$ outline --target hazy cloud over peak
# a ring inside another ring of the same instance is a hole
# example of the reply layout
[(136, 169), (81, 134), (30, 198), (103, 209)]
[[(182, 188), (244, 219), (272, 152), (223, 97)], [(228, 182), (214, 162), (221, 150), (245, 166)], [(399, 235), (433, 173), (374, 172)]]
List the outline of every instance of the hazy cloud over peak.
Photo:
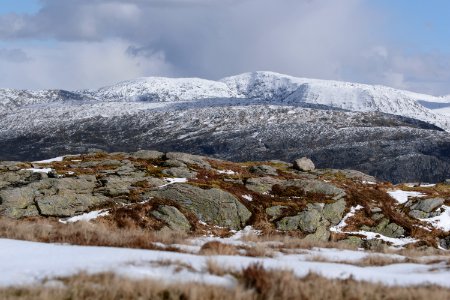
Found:
[[(303, 0), (133, 0), (127, 1), (113, 0), (41, 0), (42, 8), (35, 14), (14, 14), (0, 15), (0, 39), (14, 48), (21, 48), (33, 58), (32, 62), (19, 71), (42, 75), (42, 82), (21, 80), (21, 87), (45, 88), (57, 82), (62, 88), (91, 88), (139, 76), (195, 76), (215, 79), (247, 71), (269, 70), (297, 76), (378, 83), (438, 93), (445, 89), (439, 84), (430, 84), (429, 77), (435, 72), (442, 79), (448, 76), (449, 67), (438, 64), (439, 55), (405, 56), (385, 39), (386, 25), (380, 17), (381, 12), (374, 10), (367, 0)], [(73, 66), (71, 75), (60, 76), (47, 70), (57, 67), (58, 63), (62, 70), (66, 66)], [(50, 45), (33, 44), (26, 41), (43, 41)], [(11, 75), (20, 74), (18, 69), (9, 69)], [(88, 83), (78, 79), (87, 77), (91, 78)], [(0, 84), (4, 86), (9, 82), (3, 79)], [(117, 63), (118, 68), (110, 67)], [(409, 66), (409, 60), (415, 67)], [(423, 70), (426, 75), (420, 75)]]

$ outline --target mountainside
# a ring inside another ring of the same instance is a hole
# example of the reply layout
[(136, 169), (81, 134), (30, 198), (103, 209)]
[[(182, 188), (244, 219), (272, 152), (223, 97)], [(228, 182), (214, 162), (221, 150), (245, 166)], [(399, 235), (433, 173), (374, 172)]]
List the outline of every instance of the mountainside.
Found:
[(446, 106), (444, 99), (376, 86), (296, 78), (268, 72), (257, 72), (226, 78), (218, 82), (199, 79), (142, 78), (93, 91), (35, 91), (0, 90), (0, 160), (32, 160), (73, 153), (83, 153), (93, 148), (111, 151), (134, 151), (140, 148), (157, 148), (166, 151), (176, 150), (236, 160), (260, 160), (281, 159), (288, 160), (305, 155), (313, 158), (320, 167), (354, 168), (389, 181), (441, 181), (450, 177), (450, 134), (440, 128), (448, 130), (449, 118), (423, 106), (418, 101), (439, 101)]

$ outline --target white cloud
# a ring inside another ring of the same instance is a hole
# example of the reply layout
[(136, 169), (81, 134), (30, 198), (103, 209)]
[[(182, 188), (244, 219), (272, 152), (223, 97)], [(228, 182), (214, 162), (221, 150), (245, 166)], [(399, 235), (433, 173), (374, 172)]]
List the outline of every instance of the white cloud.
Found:
[(145, 75), (171, 75), (172, 67), (167, 63), (163, 52), (156, 52), (144, 58), (130, 56), (125, 53), (129, 44), (119, 40), (110, 40), (110, 41), (86, 43), (82, 42), (64, 42), (52, 47), (31, 47), (26, 50), (34, 58), (26, 64), (16, 64), (12, 67), (8, 62), (0, 60), (0, 87), (37, 89), (46, 88), (78, 89), (83, 88), (94, 88)]
[[(268, 70), (299, 76), (354, 81), (387, 85), (438, 94), (450, 91), (448, 84), (450, 77), (450, 55), (440, 54), (403, 54), (401, 47), (385, 40), (382, 28), (386, 28), (386, 19), (364, 0), (130, 0), (42, 0), (43, 8), (35, 15), (0, 15), (0, 38), (14, 48), (16, 41), (21, 40), (23, 50), (33, 59), (25, 65), (13, 66), (4, 62), (0, 63), (0, 74), (9, 74), (0, 78), (0, 86), (84, 88), (99, 86), (133, 77), (155, 75), (196, 76), (214, 79), (247, 71)], [(51, 40), (57, 46), (37, 47), (25, 44), (30, 40)]]

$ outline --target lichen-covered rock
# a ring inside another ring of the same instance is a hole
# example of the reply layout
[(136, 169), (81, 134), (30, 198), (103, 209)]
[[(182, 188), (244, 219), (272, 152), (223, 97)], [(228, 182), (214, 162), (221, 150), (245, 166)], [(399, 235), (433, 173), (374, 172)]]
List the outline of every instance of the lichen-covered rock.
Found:
[(329, 222), (322, 222), (315, 232), (310, 234), (305, 237), (305, 240), (315, 242), (324, 242), (328, 241), (331, 235), (330, 231), (328, 230)]
[(146, 150), (139, 150), (139, 151), (132, 153), (132, 155), (131, 156), (138, 159), (150, 160), (154, 160), (161, 159), (164, 157), (164, 153), (158, 151)]
[(202, 221), (219, 226), (227, 227), (234, 229), (238, 229), (242, 228), (251, 216), (251, 212), (242, 204), (239, 201), (236, 197), (229, 193), (220, 189), (215, 188), (209, 189), (204, 189), (188, 184), (172, 184), (160, 190), (151, 191), (145, 195), (148, 196), (171, 200), (176, 202), (184, 208), (191, 211)]
[(136, 182), (136, 179), (128, 177), (111, 176), (102, 180), (102, 183), (105, 185), (95, 191), (98, 192), (110, 197), (115, 197), (125, 195), (129, 195), (130, 193), (131, 187), (134, 182)]
[(69, 190), (60, 190), (56, 195), (48, 196), (39, 196), (35, 198), (38, 209), (41, 215), (45, 216), (64, 217), (69, 217), (86, 212), (96, 206), (98, 206), (108, 202), (109, 198), (102, 195), (98, 195), (94, 196), (89, 194), (77, 194)]
[(179, 160), (170, 159), (165, 161), (161, 164), (165, 167), (172, 167), (187, 168), (187, 165)]
[(405, 230), (399, 225), (395, 223), (390, 223), (389, 219), (385, 218), (383, 218), (377, 226), (369, 230), (375, 232), (376, 232), (388, 237), (397, 238), (401, 237), (405, 234)]
[(308, 172), (306, 171), (311, 171), (315, 169), (315, 166), (313, 162), (309, 159), (305, 157), (301, 157), (303, 158), (297, 159), (293, 162), (293, 167), (298, 170), (301, 171)]
[(298, 229), (299, 224), (300, 220), (300, 216), (296, 215), (297, 216), (291, 216), (282, 218), (281, 220), (277, 222), (277, 229), (280, 230), (285, 231), (289, 231)]
[(157, 209), (151, 212), (151, 215), (167, 224), (169, 228), (175, 231), (189, 231), (191, 226), (187, 218), (176, 208), (172, 206), (164, 205), (160, 205)]
[(325, 219), (327, 219), (332, 225), (336, 225), (337, 224), (342, 220), (344, 212), (346, 207), (346, 203), (344, 199), (342, 199), (330, 204), (326, 204), (322, 212)]
[(419, 210), (412, 210), (407, 214), (412, 217), (418, 219), (422, 219), (427, 218), (429, 217), (429, 213)]
[(294, 186), (302, 188), (305, 192), (318, 193), (334, 196), (333, 199), (337, 200), (343, 198), (346, 194), (344, 190), (324, 181), (313, 179), (297, 179), (293, 180), (290, 180), (283, 183), (283, 186)]
[(13, 171), (1, 172), (0, 175), (0, 182), (5, 182), (2, 184), (4, 188), (5, 187), (12, 185), (16, 186), (29, 184), (29, 183), (33, 182), (38, 181), (47, 177), (47, 174), (43, 173), (34, 172), (27, 170), (19, 170), (17, 171)]
[(277, 228), (280, 230), (286, 231), (300, 229), (304, 232), (309, 233), (314, 233), (319, 226), (322, 218), (321, 213), (314, 209), (303, 211), (295, 216), (285, 217), (278, 222), (277, 223)]
[(380, 231), (380, 233), (388, 237), (397, 238), (404, 236), (405, 232), (404, 228), (399, 225), (395, 223), (389, 223), (384, 229)]
[(362, 238), (354, 236), (349, 236), (349, 237), (345, 239), (340, 241), (339, 243), (340, 243), (356, 247), (356, 248), (360, 248), (363, 246), (364, 242)]
[(283, 214), (283, 210), (288, 209), (288, 207), (287, 206), (277, 205), (278, 206), (273, 206), (268, 208), (267, 207), (265, 211), (267, 215), (271, 217), (270, 220), (271, 221), (275, 220)]
[(444, 204), (445, 200), (442, 198), (431, 198), (433, 199), (428, 199), (420, 200), (413, 204), (411, 207), (412, 210), (417, 210), (429, 213)]
[(0, 193), (0, 213), (1, 215), (13, 218), (18, 218), (30, 216), (37, 216), (39, 213), (34, 203), (35, 191), (32, 187), (22, 187), (20, 188), (1, 190)]
[(320, 224), (322, 217), (321, 215), (317, 210), (314, 209), (301, 212), (297, 215), (300, 217), (299, 224), (299, 228), (304, 232), (310, 233), (314, 233), (316, 231)]
[(197, 177), (197, 172), (195, 172), (183, 167), (174, 167), (172, 168), (166, 169), (162, 171), (163, 174), (174, 177), (183, 178), (192, 179)]
[(252, 191), (257, 192), (262, 194), (271, 191), (272, 187), (276, 184), (280, 184), (284, 182), (282, 180), (271, 177), (260, 177), (258, 178), (251, 178), (246, 181), (246, 188)]
[(277, 176), (278, 174), (277, 169), (271, 166), (267, 165), (256, 165), (258, 166), (254, 166), (250, 167), (249, 171), (257, 175), (268, 175)]
[(177, 160), (182, 162), (188, 165), (195, 165), (202, 168), (209, 169), (211, 168), (210, 164), (206, 161), (205, 157), (197, 155), (193, 155), (179, 152), (169, 152), (164, 155), (168, 159)]

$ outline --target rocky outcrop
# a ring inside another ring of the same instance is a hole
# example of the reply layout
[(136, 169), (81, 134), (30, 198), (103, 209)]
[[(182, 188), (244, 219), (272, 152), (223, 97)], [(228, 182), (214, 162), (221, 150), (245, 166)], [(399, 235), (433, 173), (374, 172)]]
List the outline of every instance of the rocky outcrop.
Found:
[(176, 208), (172, 206), (164, 205), (160, 205), (157, 209), (151, 212), (151, 215), (167, 224), (168, 228), (175, 231), (190, 231), (191, 226), (187, 218)]
[[(71, 156), (52, 162), (0, 162), (0, 215), (17, 219), (31, 217), (66, 218), (97, 210), (108, 212), (108, 224), (116, 222), (120, 226), (135, 226), (155, 230), (165, 229), (203, 234), (217, 230), (227, 234), (228, 230), (239, 230), (248, 225), (267, 232), (279, 231), (300, 236), (311, 242), (334, 240), (361, 245), (368, 248), (380, 247), (392, 240), (377, 241), (381, 235), (395, 239), (410, 237), (418, 240), (427, 235), (427, 245), (434, 242), (444, 248), (448, 246), (448, 233), (434, 221), (421, 220), (442, 214), (448, 204), (449, 186), (443, 183), (427, 187), (421, 186), (415, 190), (431, 196), (412, 198), (405, 204), (394, 202), (387, 192), (393, 188), (390, 183), (376, 182), (365, 174), (350, 170), (317, 169), (307, 172), (295, 170), (292, 165), (276, 161), (236, 163), (183, 153), (165, 153), (143, 150), (136, 153), (112, 153), (96, 152), (85, 155)], [(409, 192), (417, 188), (408, 186)], [(402, 184), (395, 189), (403, 189)]]
[(286, 187), (293, 186), (298, 187), (302, 189), (306, 192), (321, 194), (332, 196), (335, 200), (345, 197), (346, 194), (344, 190), (335, 186), (335, 185), (320, 180), (310, 179), (297, 179), (295, 180), (289, 180), (281, 183), (282, 186)]
[(440, 212), (435, 212), (436, 209), (444, 204), (445, 200), (446, 199), (440, 198), (431, 198), (429, 199), (419, 200), (410, 206), (409, 216), (420, 219), (429, 218), (436, 216), (440, 214)]
[(253, 166), (248, 170), (252, 173), (258, 175), (267, 176), (277, 176), (278, 174), (277, 169), (273, 167), (266, 165), (256, 165), (258, 166)]
[(229, 193), (220, 189), (215, 188), (209, 189), (204, 189), (188, 184), (172, 184), (163, 189), (149, 192), (147, 196), (170, 200), (175, 202), (184, 208), (192, 212), (197, 216), (199, 220), (219, 226), (235, 229), (240, 229), (244, 226), (251, 216), (251, 212), (242, 204), (239, 201), (236, 197)]
[(265, 176), (267, 177), (262, 177), (250, 178), (247, 180), (245, 184), (246, 188), (252, 191), (257, 192), (262, 194), (267, 193), (270, 191), (275, 184), (282, 184), (283, 182), (284, 181), (276, 178), (270, 177)]

